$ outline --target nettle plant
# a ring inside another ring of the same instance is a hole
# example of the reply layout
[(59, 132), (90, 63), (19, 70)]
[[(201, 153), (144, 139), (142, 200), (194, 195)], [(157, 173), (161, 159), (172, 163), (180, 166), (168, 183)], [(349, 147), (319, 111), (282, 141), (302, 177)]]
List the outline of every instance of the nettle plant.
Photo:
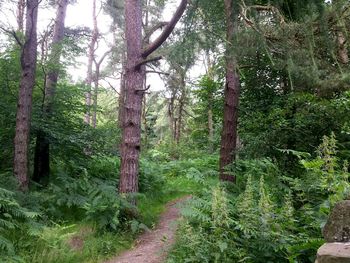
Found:
[(292, 188), (296, 193), (299, 202), (308, 204), (314, 207), (319, 207), (320, 211), (327, 216), (330, 210), (334, 205), (335, 203), (348, 197), (350, 189), (349, 179), (348, 164), (346, 160), (341, 163), (337, 156), (337, 142), (334, 133), (329, 136), (324, 136), (321, 143), (317, 149), (315, 158), (304, 158), (299, 161), (305, 171), (300, 178), (292, 180)]

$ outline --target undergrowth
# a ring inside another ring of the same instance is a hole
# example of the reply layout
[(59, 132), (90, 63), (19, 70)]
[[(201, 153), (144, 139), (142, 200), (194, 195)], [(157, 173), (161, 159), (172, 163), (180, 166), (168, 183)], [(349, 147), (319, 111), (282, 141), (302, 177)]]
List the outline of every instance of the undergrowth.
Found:
[(166, 161), (158, 163), (152, 160), (142, 159), (140, 167), (140, 193), (136, 195), (137, 201), (137, 208), (133, 206), (117, 194), (116, 187), (118, 183), (118, 172), (119, 161), (115, 158), (92, 157), (90, 162), (86, 168), (79, 166), (74, 167), (74, 163), (64, 164), (60, 162), (55, 164), (53, 176), (48, 186), (34, 185), (29, 193), (22, 193), (17, 191), (15, 182), (10, 174), (1, 176), (3, 183), (7, 188), (0, 188), (0, 257), (1, 262), (61, 263), (74, 262), (99, 262), (116, 255), (122, 251), (131, 247), (135, 238), (142, 232), (155, 226), (160, 215), (164, 210), (169, 201), (201, 191), (205, 180), (216, 181), (213, 177), (204, 178), (198, 169), (204, 169), (204, 164), (199, 161), (189, 161), (186, 165), (189, 172), (176, 175), (174, 171), (183, 169), (184, 162), (173, 162), (169, 168)]
[(284, 154), (294, 154), (299, 160), (301, 173), (297, 176), (283, 172), (273, 161), (268, 159), (252, 160), (239, 160), (231, 168), (237, 178), (237, 185), (218, 185), (207, 189), (194, 196), (182, 212), (184, 218), (180, 225), (177, 236), (177, 241), (168, 259), (168, 263), (195, 262), (249, 262), (253, 263), (280, 262), (307, 263), (314, 262), (317, 249), (324, 243), (321, 230), (331, 209), (336, 202), (347, 197), (350, 189), (349, 174), (346, 168), (349, 164), (340, 162), (337, 157), (336, 141), (333, 134), (329, 137), (325, 136), (315, 155), (287, 150)]

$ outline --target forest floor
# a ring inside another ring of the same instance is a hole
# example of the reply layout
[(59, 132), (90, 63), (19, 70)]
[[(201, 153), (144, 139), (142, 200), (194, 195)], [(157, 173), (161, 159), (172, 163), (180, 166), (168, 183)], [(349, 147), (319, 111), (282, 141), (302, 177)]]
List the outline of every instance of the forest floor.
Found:
[(160, 263), (164, 261), (168, 252), (175, 240), (175, 235), (177, 223), (176, 221), (180, 218), (180, 207), (184, 202), (190, 198), (190, 196), (186, 196), (181, 198), (174, 200), (168, 203), (165, 210), (160, 217), (158, 225), (153, 229), (146, 232), (139, 237), (135, 244), (135, 247), (108, 261), (105, 263)]

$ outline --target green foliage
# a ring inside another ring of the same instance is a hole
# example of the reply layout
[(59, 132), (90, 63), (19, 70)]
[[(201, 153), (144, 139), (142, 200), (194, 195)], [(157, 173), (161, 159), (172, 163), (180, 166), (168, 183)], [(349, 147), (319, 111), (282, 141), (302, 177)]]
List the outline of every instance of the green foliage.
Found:
[(317, 158), (312, 158), (310, 154), (284, 150), (284, 154), (294, 154), (298, 156), (302, 172), (297, 179), (292, 177), (286, 171), (282, 172), (274, 163), (267, 159), (257, 160), (238, 160), (235, 165), (231, 167), (237, 176), (237, 185), (226, 189), (219, 186), (209, 191), (205, 192), (199, 197), (194, 197), (183, 210), (184, 220), (178, 232), (178, 237), (176, 245), (169, 258), (169, 262), (306, 262), (314, 262), (316, 251), (323, 242), (321, 235), (321, 229), (332, 206), (338, 201), (347, 197), (349, 192), (348, 171), (338, 164), (335, 137), (332, 133), (330, 137), (325, 136), (317, 150)]
[(19, 261), (22, 259), (16, 255), (16, 244), (22, 235), (35, 237), (37, 235), (39, 226), (36, 222), (40, 215), (40, 214), (29, 210), (19, 204), (15, 197), (15, 193), (0, 187), (0, 259), (2, 262), (13, 261)]

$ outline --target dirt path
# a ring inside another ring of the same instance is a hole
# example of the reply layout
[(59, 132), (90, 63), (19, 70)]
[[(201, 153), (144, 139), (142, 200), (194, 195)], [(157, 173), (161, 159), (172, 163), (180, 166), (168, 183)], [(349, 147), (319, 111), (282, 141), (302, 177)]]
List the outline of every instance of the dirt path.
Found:
[(166, 207), (166, 211), (162, 214), (159, 222), (156, 228), (141, 235), (139, 239), (136, 241), (136, 245), (133, 249), (126, 251), (119, 256), (104, 263), (160, 263), (164, 260), (169, 249), (175, 240), (176, 221), (179, 217), (179, 205), (189, 198), (188, 196), (168, 203)]

